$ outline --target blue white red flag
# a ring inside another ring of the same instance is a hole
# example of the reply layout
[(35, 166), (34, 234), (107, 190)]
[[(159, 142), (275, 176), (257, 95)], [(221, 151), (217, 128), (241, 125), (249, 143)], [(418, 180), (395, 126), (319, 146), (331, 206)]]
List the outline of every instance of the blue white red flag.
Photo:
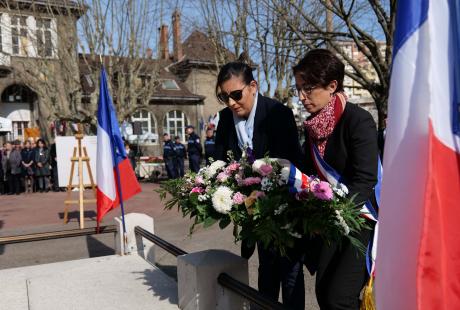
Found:
[(460, 308), (460, 231), (459, 227), (460, 209), (460, 138), (458, 134), (459, 118), (459, 54), (459, 2), (455, 0), (398, 0), (397, 11), (387, 129), (384, 161), (385, 173), (383, 180), (380, 215), (379, 250), (376, 262), (376, 287), (377, 309), (408, 310), (433, 309), (446, 310)]
[[(98, 117), (97, 138), (97, 222), (99, 223), (103, 216), (121, 203), (123, 207), (123, 202), (141, 191), (141, 189), (126, 153), (113, 104), (109, 92), (107, 84), (105, 69), (102, 67), (100, 78), (100, 89), (97, 119)], [(124, 211), (122, 208), (122, 215)]]

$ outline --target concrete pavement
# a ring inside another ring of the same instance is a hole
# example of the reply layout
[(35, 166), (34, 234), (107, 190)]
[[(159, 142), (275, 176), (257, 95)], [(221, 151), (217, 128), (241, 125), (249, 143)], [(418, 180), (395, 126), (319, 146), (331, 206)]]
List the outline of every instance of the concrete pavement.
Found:
[[(151, 183), (142, 183), (142, 193), (125, 202), (126, 212), (133, 212), (144, 213), (154, 218), (156, 234), (188, 252), (210, 249), (224, 249), (239, 254), (239, 244), (234, 244), (231, 227), (221, 231), (217, 225), (206, 229), (199, 228), (193, 235), (189, 236), (190, 219), (184, 218), (175, 210), (165, 211), (159, 197), (154, 191), (159, 186)], [(15, 196), (0, 196), (0, 236), (37, 232), (70, 229), (78, 228), (78, 212), (71, 213), (70, 222), (64, 226), (62, 219), (64, 207), (65, 193), (59, 193), (49, 192)], [(114, 236), (109, 234), (8, 245), (0, 249), (0, 269), (79, 259), (114, 254)], [(175, 277), (176, 269), (176, 258), (158, 248), (156, 255), (157, 265), (170, 276)], [(318, 309), (314, 295), (314, 279), (306, 273), (306, 309)], [(250, 285), (257, 288), (257, 273), (258, 261), (256, 253), (249, 261)], [(86, 207), (85, 227), (95, 227), (95, 204)], [(120, 207), (105, 215), (104, 224), (113, 224), (113, 217), (120, 215)], [(73, 206), (73, 211), (77, 211), (77, 206)], [(90, 196), (90, 190), (86, 195)]]

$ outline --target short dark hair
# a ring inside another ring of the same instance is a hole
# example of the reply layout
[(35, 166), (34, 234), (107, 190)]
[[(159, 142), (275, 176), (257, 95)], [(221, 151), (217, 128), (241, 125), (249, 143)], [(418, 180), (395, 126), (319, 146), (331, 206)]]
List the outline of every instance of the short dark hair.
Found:
[(226, 64), (221, 68), (217, 77), (217, 80), (215, 92), (217, 97), (219, 87), (225, 82), (229, 80), (233, 77), (240, 77), (245, 84), (249, 85), (254, 79), (251, 66), (245, 63), (240, 61), (230, 62)]
[(325, 88), (331, 81), (336, 80), (337, 82), (337, 87), (336, 92), (343, 91), (343, 83), (345, 71), (345, 67), (341, 60), (329, 50), (323, 49), (313, 49), (308, 52), (293, 68), (294, 75), (299, 74), (308, 83), (312, 86), (318, 85)]
[(46, 142), (42, 139), (38, 139), (36, 142), (37, 147), (39, 143), (42, 142), (45, 148), (47, 147), (47, 146)]

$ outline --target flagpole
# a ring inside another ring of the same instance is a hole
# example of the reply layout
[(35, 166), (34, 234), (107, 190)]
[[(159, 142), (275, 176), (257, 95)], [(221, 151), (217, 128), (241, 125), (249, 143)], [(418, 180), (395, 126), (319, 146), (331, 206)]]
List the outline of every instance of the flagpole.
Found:
[[(114, 158), (115, 165), (116, 183), (117, 192), (119, 197), (121, 211), (122, 217), (123, 237), (124, 245), (124, 254), (126, 254), (127, 237), (127, 233), (125, 221), (125, 216), (123, 200), (121, 185), (121, 181), (120, 176), (118, 164), (116, 163), (116, 159)], [(112, 149), (114, 148), (114, 144), (112, 140)], [(111, 154), (115, 154), (114, 152)]]

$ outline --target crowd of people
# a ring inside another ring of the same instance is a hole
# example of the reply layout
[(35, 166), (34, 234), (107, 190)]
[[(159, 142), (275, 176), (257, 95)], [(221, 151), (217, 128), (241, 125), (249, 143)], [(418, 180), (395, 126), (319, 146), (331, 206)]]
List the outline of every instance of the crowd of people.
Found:
[[(186, 126), (187, 142), (187, 146), (183, 145), (179, 136), (175, 136), (173, 141), (168, 133), (163, 134), (163, 157), (168, 177), (171, 179), (185, 176), (184, 175), (184, 163), (185, 159), (189, 158), (189, 167), (191, 171), (198, 172), (203, 158), (203, 146), (201, 143), (200, 137), (194, 132), (194, 126)], [(209, 165), (211, 159), (215, 158), (215, 144), (214, 129), (209, 127), (206, 131), (206, 139), (204, 142), (204, 157), (206, 165)]]
[(51, 190), (60, 191), (58, 178), (56, 154), (56, 146), (54, 143), (49, 147), (43, 139), (38, 139), (30, 138), (23, 142), (19, 140), (5, 142), (0, 150), (0, 195), (18, 195), (22, 193), (43, 192), (47, 192)]

